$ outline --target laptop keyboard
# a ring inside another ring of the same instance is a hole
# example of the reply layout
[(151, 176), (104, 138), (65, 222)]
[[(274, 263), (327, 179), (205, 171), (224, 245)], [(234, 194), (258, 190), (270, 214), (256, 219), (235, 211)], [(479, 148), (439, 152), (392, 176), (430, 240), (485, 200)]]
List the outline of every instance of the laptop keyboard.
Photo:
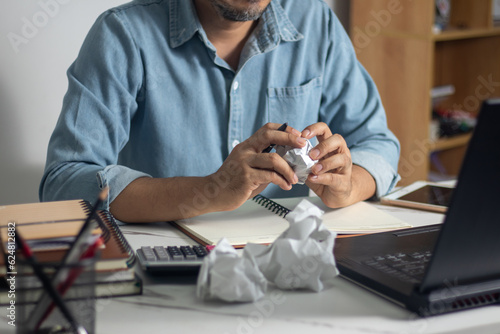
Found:
[(363, 264), (370, 266), (370, 267), (383, 272), (404, 281), (412, 283), (418, 283), (422, 280), (427, 265), (432, 255), (430, 251), (426, 251), (424, 252), (400, 253), (382, 255), (376, 256), (368, 260), (363, 261)]

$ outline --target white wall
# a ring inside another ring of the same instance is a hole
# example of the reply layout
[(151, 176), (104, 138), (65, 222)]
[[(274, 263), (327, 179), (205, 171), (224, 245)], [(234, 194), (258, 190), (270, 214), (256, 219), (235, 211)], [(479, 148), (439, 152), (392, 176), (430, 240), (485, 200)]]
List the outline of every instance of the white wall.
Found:
[(56, 122), (67, 86), (66, 70), (75, 58), (90, 27), (100, 13), (110, 7), (126, 2), (125, 0), (1, 0), (0, 5), (0, 184), (0, 204), (6, 204), (38, 201), (38, 185), (43, 172), (48, 141)]
[[(0, 205), (31, 202), (38, 202), (38, 186), (43, 172), (48, 141), (56, 122), (67, 86), (66, 71), (75, 58), (86, 34), (98, 15), (106, 9), (125, 2), (128, 0), (1, 0), (0, 5)], [(349, 0), (339, 0), (337, 7), (341, 12), (346, 6), (339, 5)], [(332, 6), (335, 0), (326, 0)]]

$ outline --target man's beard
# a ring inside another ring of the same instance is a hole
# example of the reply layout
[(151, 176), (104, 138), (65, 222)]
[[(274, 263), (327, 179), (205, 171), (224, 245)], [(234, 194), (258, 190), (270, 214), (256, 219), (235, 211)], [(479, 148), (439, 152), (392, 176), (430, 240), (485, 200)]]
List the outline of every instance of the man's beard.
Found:
[(259, 8), (257, 1), (251, 1), (251, 5), (247, 8), (243, 10), (234, 7), (228, 4), (223, 0), (210, 0), (210, 2), (220, 16), (227, 20), (240, 22), (247, 21), (253, 21), (259, 19), (267, 7), (263, 9)]

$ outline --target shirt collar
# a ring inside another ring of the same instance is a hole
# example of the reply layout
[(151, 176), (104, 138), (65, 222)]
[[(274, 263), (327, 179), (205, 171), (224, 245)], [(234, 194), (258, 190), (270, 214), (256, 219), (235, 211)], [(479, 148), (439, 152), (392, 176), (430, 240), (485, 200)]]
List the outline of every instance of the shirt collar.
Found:
[(282, 40), (289, 42), (293, 42), (298, 41), (305, 37), (298, 31), (290, 20), (288, 16), (278, 0), (272, 0), (270, 4), (262, 16), (263, 23), (264, 23), (263, 27), (264, 33), (267, 29), (269, 35), (274, 34), (276, 39), (279, 37)]
[(170, 34), (170, 44), (172, 48), (178, 47), (191, 39), (196, 32), (201, 29), (201, 25), (199, 22), (194, 5), (192, 0), (170, 0), (169, 10)]
[[(265, 41), (264, 44), (268, 44), (278, 45), (280, 40), (291, 42), (300, 40), (304, 37), (295, 27), (292, 23), (282, 7), (277, 0), (272, 0), (270, 4), (263, 14), (261, 20), (261, 28), (258, 33), (258, 41)], [(192, 38), (197, 31), (203, 31), (197, 16), (195, 7), (192, 0), (170, 0), (169, 12), (170, 30), (170, 43), (171, 47), (175, 48), (183, 44)]]

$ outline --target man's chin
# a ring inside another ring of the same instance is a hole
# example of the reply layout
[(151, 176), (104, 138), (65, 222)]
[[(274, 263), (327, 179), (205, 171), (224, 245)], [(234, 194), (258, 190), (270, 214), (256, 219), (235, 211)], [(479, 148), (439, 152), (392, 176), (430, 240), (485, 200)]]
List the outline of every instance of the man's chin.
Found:
[(239, 22), (252, 21), (258, 20), (267, 7), (262, 8), (260, 4), (263, 0), (248, 0), (249, 4), (243, 8), (239, 8), (228, 3), (224, 0), (210, 0), (210, 2), (214, 7), (218, 14), (226, 20)]

